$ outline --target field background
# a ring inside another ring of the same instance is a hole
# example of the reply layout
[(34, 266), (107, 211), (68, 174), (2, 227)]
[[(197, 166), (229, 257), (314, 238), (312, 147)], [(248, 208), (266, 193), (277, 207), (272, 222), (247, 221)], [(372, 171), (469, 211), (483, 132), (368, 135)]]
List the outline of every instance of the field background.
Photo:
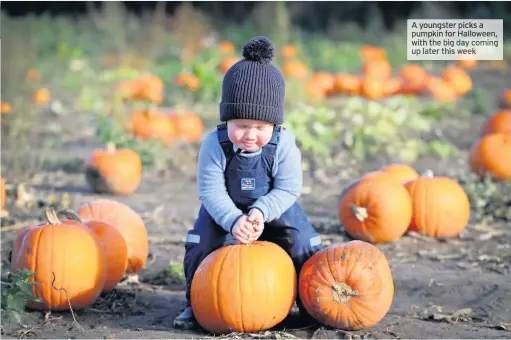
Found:
[[(369, 45), (383, 49), (396, 77), (406, 61), (406, 18), (503, 18), (507, 35), (511, 30), (511, 6), (505, 2), (399, 3), (295, 3), (273, 2), (249, 3), (159, 3), (144, 7), (135, 2), (129, 11), (122, 3), (80, 4), (70, 3), (58, 14), (26, 14), (15, 3), (2, 4), (1, 95), (2, 104), (1, 145), (1, 176), (6, 182), (7, 197), (1, 224), (2, 282), (8, 282), (9, 252), (20, 227), (42, 223), (44, 209), (50, 206), (76, 209), (82, 202), (104, 197), (124, 202), (141, 215), (149, 231), (150, 255), (137, 284), (123, 282), (112, 292), (101, 295), (91, 308), (75, 312), (77, 325), (70, 313), (46, 313), (21, 310), (21, 324), (2, 315), (2, 337), (12, 338), (205, 338), (207, 333), (175, 331), (171, 322), (184, 306), (182, 260), (186, 231), (191, 228), (199, 208), (196, 180), (196, 160), (201, 141), (176, 141), (167, 146), (156, 140), (143, 140), (134, 136), (130, 117), (135, 110), (149, 106), (162, 113), (190, 112), (204, 124), (204, 135), (217, 125), (223, 66), (231, 57), (240, 58), (242, 46), (255, 35), (267, 35), (277, 44), (276, 64), (283, 68), (287, 60), (299, 60), (305, 68), (295, 66), (289, 71), (304, 72), (302, 77), (285, 73), (288, 83), (285, 126), (295, 132), (303, 156), (304, 186), (300, 202), (327, 245), (350, 240), (337, 219), (337, 206), (343, 186), (355, 177), (394, 162), (410, 163), (419, 173), (431, 168), (436, 174), (451, 177), (463, 185), (472, 203), (471, 223), (459, 238), (440, 240), (409, 234), (390, 244), (379, 245), (391, 263), (396, 291), (392, 308), (382, 322), (374, 328), (356, 332), (345, 332), (324, 327), (302, 328), (294, 313), (274, 331), (246, 337), (281, 338), (294, 336), (308, 338), (511, 338), (511, 229), (511, 191), (508, 184), (480, 181), (471, 172), (466, 159), (484, 121), (498, 110), (503, 91), (511, 86), (511, 43), (506, 41), (504, 62), (480, 62), (464, 69), (471, 79), (471, 89), (451, 102), (441, 102), (428, 91), (420, 95), (397, 93), (376, 99), (328, 87), (329, 76), (343, 74), (361, 76), (364, 63), (360, 49)], [(144, 170), (142, 183), (134, 195), (116, 196), (94, 193), (85, 181), (84, 166), (92, 151), (109, 143), (135, 150), (143, 158)], [(119, 95), (119, 84), (146, 75), (157, 76), (164, 84), (161, 103), (124, 102)], [(440, 76), (453, 62), (416, 62), (432, 76)], [(286, 55), (285, 46), (296, 48), (296, 56)], [(6, 305), (7, 296), (2, 293), (2, 309), (14, 307)], [(195, 75), (183, 82), (185, 72)], [(321, 71), (328, 76), (314, 78)]]

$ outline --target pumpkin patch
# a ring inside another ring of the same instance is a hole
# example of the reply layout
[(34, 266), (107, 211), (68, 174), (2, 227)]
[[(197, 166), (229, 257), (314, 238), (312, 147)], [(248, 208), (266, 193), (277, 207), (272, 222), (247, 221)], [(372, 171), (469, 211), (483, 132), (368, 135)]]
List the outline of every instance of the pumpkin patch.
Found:
[[(8, 3), (2, 4), (2, 52), (0, 230), (2, 238), (1, 333), (4, 338), (262, 338), (266, 339), (321, 338), (508, 338), (510, 329), (511, 223), (511, 50), (507, 35), (501, 45), (503, 60), (489, 61), (466, 58), (447, 60), (412, 60), (406, 56), (406, 17), (432, 12), (475, 20), (482, 7), (439, 3), (400, 3), (400, 11), (372, 3), (255, 2), (248, 5), (184, 3), (147, 5), (111, 2), (96, 6), (67, 7), (75, 14), (13, 15)], [(262, 115), (268, 118), (284, 112), (279, 137), (262, 127), (250, 131), (271, 143), (254, 152), (238, 153), (216, 130), (225, 114)], [(260, 212), (266, 221), (260, 238), (247, 246), (230, 242), (240, 215)], [(503, 7), (491, 4), (483, 7), (486, 16), (498, 18)], [(259, 38), (266, 48), (246, 43), (249, 36), (266, 35), (275, 45)], [(16, 6), (21, 12), (55, 5), (51, 2), (34, 2), (34, 8)], [(236, 78), (239, 71), (249, 74), (230, 83), (226, 73)], [(227, 197), (238, 190), (244, 202)], [(264, 170), (247, 167), (245, 161), (264, 166)], [(247, 96), (235, 93), (248, 85)], [(212, 218), (196, 218), (207, 211)], [(231, 181), (232, 170), (240, 176)]]

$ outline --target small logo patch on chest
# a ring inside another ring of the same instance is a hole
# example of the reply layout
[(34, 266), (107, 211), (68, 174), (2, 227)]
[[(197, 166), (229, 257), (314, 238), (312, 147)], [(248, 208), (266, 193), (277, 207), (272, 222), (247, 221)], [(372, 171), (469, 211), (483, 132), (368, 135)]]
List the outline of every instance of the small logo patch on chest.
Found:
[(242, 178), (241, 181), (241, 190), (244, 191), (250, 191), (255, 190), (255, 178)]

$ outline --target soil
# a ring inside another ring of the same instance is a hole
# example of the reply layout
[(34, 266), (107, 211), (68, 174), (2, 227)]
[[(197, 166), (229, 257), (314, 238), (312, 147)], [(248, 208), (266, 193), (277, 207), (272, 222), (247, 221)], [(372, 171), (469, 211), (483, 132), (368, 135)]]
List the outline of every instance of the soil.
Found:
[[(134, 195), (119, 197), (94, 194), (87, 186), (83, 172), (82, 162), (97, 145), (93, 136), (94, 127), (84, 115), (41, 115), (40, 126), (47, 127), (51, 124), (69, 127), (69, 133), (46, 133), (35, 136), (34, 140), (54, 138), (51, 157), (67, 160), (65, 168), (50, 162), (27, 180), (20, 173), (10, 172), (8, 162), (13, 150), (2, 150), (4, 178), (11, 183), (25, 183), (28, 191), (36, 197), (31, 205), (16, 206), (11, 192), (8, 201), (9, 217), (2, 219), (2, 271), (4, 275), (9, 269), (8, 254), (17, 231), (9, 226), (15, 224), (27, 225), (41, 222), (43, 208), (55, 201), (62, 205), (66, 199), (70, 208), (76, 208), (81, 202), (101, 197), (111, 198), (127, 204), (142, 215), (149, 232), (150, 254), (145, 268), (139, 275), (140, 283), (121, 282), (114, 291), (102, 294), (90, 309), (74, 311), (77, 324), (69, 312), (47, 314), (40, 311), (28, 311), (23, 314), (24, 327), (8, 321), (2, 323), (2, 338), (178, 338), (193, 339), (213, 336), (204, 331), (179, 331), (172, 327), (173, 318), (180, 313), (185, 303), (183, 283), (175, 280), (165, 279), (161, 274), (170, 262), (180, 262), (184, 253), (184, 239), (186, 232), (192, 225), (199, 208), (194, 167), (185, 171), (174, 168), (164, 171), (146, 173), (139, 189)], [(395, 287), (395, 295), (392, 307), (383, 320), (373, 328), (360, 331), (347, 332), (317, 325), (308, 327), (302, 325), (296, 313), (292, 312), (284, 322), (270, 331), (255, 335), (229, 335), (230, 337), (291, 338), (475, 338), (511, 338), (511, 231), (509, 222), (496, 222), (489, 225), (479, 224), (472, 220), (460, 237), (448, 240), (432, 239), (410, 233), (395, 242), (378, 246), (386, 255), (391, 266)], [(345, 176), (311, 176), (305, 173), (304, 192), (299, 201), (313, 224), (321, 233), (325, 246), (350, 240), (339, 225), (336, 207), (342, 187), (350, 179)], [(414, 164), (417, 170), (433, 169), (437, 174), (453, 175), (464, 165), (467, 151), (478, 133), (480, 124), (485, 117), (476, 115), (467, 120), (448, 119), (438, 127), (446, 137), (463, 150), (459, 158), (447, 160), (424, 158)], [(493, 87), (496, 94), (511, 80), (510, 73), (487, 74), (474, 72), (474, 86)], [(369, 160), (353, 172), (369, 171), (378, 167)], [(39, 152), (37, 144), (32, 145), (32, 155)]]

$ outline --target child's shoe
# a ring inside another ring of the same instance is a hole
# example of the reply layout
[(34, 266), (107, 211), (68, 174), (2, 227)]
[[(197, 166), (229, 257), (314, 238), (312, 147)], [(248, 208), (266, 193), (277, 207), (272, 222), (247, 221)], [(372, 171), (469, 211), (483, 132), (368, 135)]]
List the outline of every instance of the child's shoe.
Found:
[(191, 307), (186, 307), (181, 314), (174, 319), (173, 325), (175, 329), (191, 330), (197, 328), (198, 328), (198, 324), (194, 316), (193, 311)]

